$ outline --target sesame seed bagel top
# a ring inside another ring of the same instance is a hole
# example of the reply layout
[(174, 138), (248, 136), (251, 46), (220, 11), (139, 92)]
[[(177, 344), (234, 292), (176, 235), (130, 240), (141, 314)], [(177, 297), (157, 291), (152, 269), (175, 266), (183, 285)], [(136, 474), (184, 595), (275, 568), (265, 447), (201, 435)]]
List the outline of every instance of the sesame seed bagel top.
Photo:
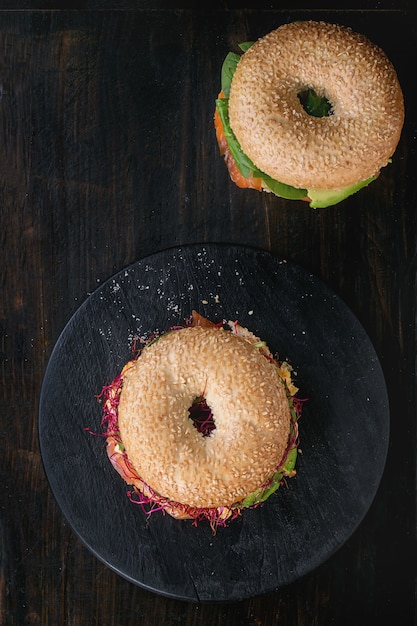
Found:
[[(282, 459), (287, 446), (290, 426), (290, 412), (284, 385), (278, 374), (278, 368), (245, 338), (223, 329), (190, 327), (168, 333), (144, 349), (134, 365), (125, 373), (118, 412), (120, 433), (129, 458), (140, 477), (154, 490), (173, 501), (195, 507), (214, 507), (230, 505), (239, 501), (258, 488), (269, 478)], [(203, 393), (213, 413), (215, 429), (205, 438), (194, 426), (187, 411), (194, 400)]]
[[(242, 56), (237, 66), (230, 89), (229, 106), (230, 125), (243, 150), (259, 169), (278, 181), (300, 188), (313, 189), (336, 189), (357, 183), (377, 174), (388, 162), (398, 144), (404, 120), (403, 94), (395, 70), (383, 51), (364, 36), (346, 27), (322, 22), (304, 21), (283, 25), (255, 42)], [(330, 101), (333, 113), (324, 117), (314, 117), (305, 111), (298, 96), (308, 88)]]

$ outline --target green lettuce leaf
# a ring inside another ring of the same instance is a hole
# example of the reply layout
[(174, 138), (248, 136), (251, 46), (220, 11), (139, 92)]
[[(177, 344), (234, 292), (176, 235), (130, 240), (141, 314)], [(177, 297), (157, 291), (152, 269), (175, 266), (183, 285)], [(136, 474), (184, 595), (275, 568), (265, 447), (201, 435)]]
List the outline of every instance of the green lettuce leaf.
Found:
[(332, 111), (332, 107), (329, 101), (324, 97), (319, 95), (312, 89), (307, 89), (302, 92), (298, 96), (301, 103), (306, 112), (310, 115), (316, 117), (326, 117), (330, 115)]
[(234, 134), (230, 126), (228, 107), (228, 98), (220, 98), (216, 100), (216, 106), (223, 125), (224, 133), (231, 153), (239, 170), (244, 177), (248, 177), (252, 174), (254, 175), (260, 173), (256, 167), (246, 154), (242, 150), (239, 143)]
[[(238, 63), (241, 57), (240, 55), (232, 52), (229, 52), (226, 56), (222, 66), (221, 75), (221, 84), (222, 90), (227, 99), (229, 97), (230, 87), (232, 80), (234, 74)], [(246, 42), (239, 44), (240, 49), (245, 52), (252, 46), (254, 42)]]
[(252, 175), (263, 180), (268, 189), (278, 196), (288, 199), (301, 199), (307, 196), (306, 189), (298, 189), (273, 179), (257, 168), (251, 160), (243, 151), (230, 126), (228, 108), (228, 99), (224, 98), (216, 99), (216, 106), (223, 125), (224, 133), (231, 153), (241, 174), (246, 178)]
[(222, 66), (221, 75), (221, 87), (224, 94), (227, 98), (229, 97), (230, 89), (231, 82), (236, 69), (238, 63), (240, 59), (240, 55), (232, 52), (229, 52), (225, 58)]

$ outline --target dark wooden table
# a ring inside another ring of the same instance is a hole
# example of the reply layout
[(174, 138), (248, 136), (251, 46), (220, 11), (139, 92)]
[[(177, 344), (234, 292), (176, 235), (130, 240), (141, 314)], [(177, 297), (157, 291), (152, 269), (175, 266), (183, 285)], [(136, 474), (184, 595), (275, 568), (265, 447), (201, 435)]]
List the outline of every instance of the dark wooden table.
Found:
[[(0, 9), (0, 357), (1, 361), (0, 464), (0, 624), (81, 625), (158, 625), (409, 626), (415, 623), (414, 602), (415, 587), (416, 301), (417, 204), (416, 185), (416, 82), (413, 74), (416, 58), (417, 16), (414, 10), (359, 6), (355, 9), (288, 10), (281, 8), (234, 9), (231, 2), (222, 8), (171, 9), (147, 3), (137, 6), (80, 6), (78, 10), (59, 10), (35, 2)], [(69, 527), (49, 488), (40, 456), (37, 424), (40, 389), (49, 356), (67, 321), (92, 292), (114, 273), (146, 255), (174, 246), (198, 242), (219, 242), (255, 246), (292, 261), (317, 275), (347, 303), (364, 327), (377, 352), (386, 379), (391, 411), (391, 433), (386, 467), (376, 497), (359, 527), (332, 557), (302, 579), (268, 594), (238, 602), (212, 604), (187, 602), (155, 594), (125, 580), (92, 555)], [(307, 17), (337, 21), (363, 32), (384, 49), (396, 67), (405, 96), (406, 116), (404, 131), (393, 162), (373, 185), (334, 208), (314, 211), (304, 204), (238, 189), (230, 181), (218, 152), (213, 127), (214, 101), (220, 86), (220, 67), (226, 53), (241, 41), (257, 38), (285, 21)]]

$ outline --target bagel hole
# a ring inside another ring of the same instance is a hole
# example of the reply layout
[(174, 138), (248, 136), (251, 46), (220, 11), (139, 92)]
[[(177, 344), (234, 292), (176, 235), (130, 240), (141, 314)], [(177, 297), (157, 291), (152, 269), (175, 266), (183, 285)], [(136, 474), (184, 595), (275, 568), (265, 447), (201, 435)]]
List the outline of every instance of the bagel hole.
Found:
[(315, 117), (327, 117), (332, 115), (332, 105), (328, 99), (324, 96), (320, 96), (312, 88), (306, 88), (298, 93), (298, 98), (303, 108), (308, 115)]
[(190, 418), (194, 426), (204, 437), (209, 436), (216, 427), (213, 417), (213, 412), (203, 396), (196, 397), (188, 410)]

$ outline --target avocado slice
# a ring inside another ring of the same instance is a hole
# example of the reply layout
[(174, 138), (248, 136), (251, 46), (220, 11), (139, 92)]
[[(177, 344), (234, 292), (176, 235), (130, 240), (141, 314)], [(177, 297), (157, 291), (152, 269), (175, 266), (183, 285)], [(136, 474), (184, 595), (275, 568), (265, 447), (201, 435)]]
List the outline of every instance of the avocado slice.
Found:
[(355, 193), (375, 180), (376, 176), (371, 177), (358, 183), (338, 189), (332, 189), (328, 190), (320, 189), (308, 189), (307, 194), (310, 199), (310, 208), (325, 208), (331, 206), (340, 202), (349, 196)]

